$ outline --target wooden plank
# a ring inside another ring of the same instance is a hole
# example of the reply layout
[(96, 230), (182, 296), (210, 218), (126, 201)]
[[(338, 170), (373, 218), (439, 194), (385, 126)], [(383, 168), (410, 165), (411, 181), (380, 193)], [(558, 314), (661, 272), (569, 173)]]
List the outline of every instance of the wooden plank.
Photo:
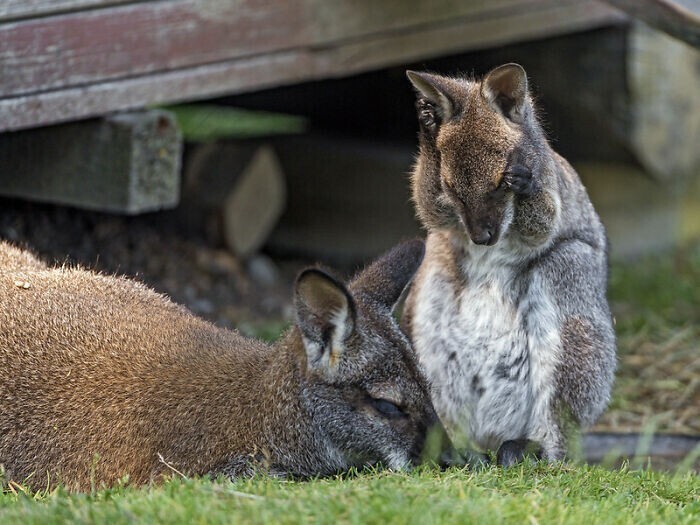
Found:
[(39, 201), (54, 202), (89, 209), (131, 214), (173, 207), (177, 204), (179, 196), (179, 182), (182, 139), (172, 115), (164, 111), (151, 110), (117, 115), (108, 118), (0, 135), (0, 194)]
[(421, 24), (427, 24), (496, 12), (509, 8), (523, 9), (542, 4), (543, 0), (495, 0), (489, 4), (442, 0), (432, 3), (418, 3), (418, 8), (410, 9), (400, 0), (381, 2), (369, 0), (330, 2), (319, 0), (277, 0), (273, 2), (246, 0), (231, 2), (196, 0), (178, 0), (167, 2), (149, 2), (90, 12), (78, 12), (59, 17), (23, 21), (0, 26), (0, 90), (0, 97), (14, 96), (40, 90), (48, 90), (111, 79), (216, 62), (254, 54), (309, 45), (323, 45), (349, 38), (358, 38), (377, 32), (389, 32)]
[(3, 0), (0, 4), (0, 21), (22, 18), (29, 18), (49, 15), (79, 10), (91, 9), (129, 3), (134, 3), (139, 0)]
[(110, 112), (162, 103), (178, 102), (222, 95), (301, 81), (309, 77), (314, 68), (311, 64), (312, 58), (303, 52), (296, 51), (270, 54), (264, 57), (246, 58), (229, 62), (128, 79), (100, 83), (84, 87), (74, 88), (34, 95), (0, 99), (0, 131), (8, 131), (90, 117)]
[(183, 197), (179, 208), (188, 228), (193, 231), (206, 232), (207, 239), (218, 244), (225, 243), (228, 248), (240, 258), (247, 258), (254, 255), (264, 244), (285, 208), (286, 200), (286, 188), (285, 175), (271, 146), (262, 142), (253, 140), (231, 141), (194, 145), (188, 149), (183, 174)]
[(302, 22), (302, 0), (278, 0), (273, 10), (259, 0), (240, 0), (236, 2), (207, 2), (192, 0), (174, 0), (166, 2), (151, 2), (0, 25), (0, 97), (16, 96), (39, 90), (50, 90), (128, 76), (132, 76), (208, 63), (298, 46), (307, 43)]
[(404, 30), (378, 34), (361, 39), (347, 39), (335, 45), (298, 46), (294, 49), (272, 52), (215, 63), (84, 85), (33, 95), (0, 98), (0, 130), (11, 130), (81, 118), (157, 103), (174, 102), (203, 98), (307, 80), (338, 76), (430, 57), (530, 38), (541, 37), (618, 22), (625, 18), (619, 12), (597, 2), (560, 2), (539, 0), (540, 9), (492, 12), (492, 18), (468, 16), (440, 23), (409, 27)]
[(326, 76), (339, 76), (394, 64), (406, 63), (444, 54), (455, 54), (462, 51), (482, 49), (512, 42), (539, 38), (583, 30), (600, 25), (623, 22), (627, 18), (596, 2), (566, 2), (544, 3), (540, 2), (509, 10), (506, 17), (503, 13), (495, 17), (458, 20), (456, 24), (442, 24), (426, 26), (421, 29), (380, 35), (373, 39), (368, 39), (330, 48), (320, 55), (318, 68), (324, 71)]
[(612, 5), (645, 22), (654, 27), (688, 43), (696, 47), (700, 47), (700, 0), (606, 0)]
[[(452, 0), (412, 1), (400, 0), (334, 0), (307, 0), (307, 11), (313, 21), (314, 41), (318, 43), (331, 42), (338, 42), (349, 39), (359, 39), (380, 33), (385, 34), (417, 27), (443, 23), (452, 23), (457, 19), (501, 16), (506, 16), (513, 10), (528, 9), (553, 2), (540, 0), (476, 0), (456, 2)], [(573, 0), (563, 0), (565, 4)]]
[[(559, 10), (565, 15), (570, 11), (590, 12), (590, 18), (595, 19), (602, 10), (610, 13), (611, 9), (595, 3), (570, 0), (496, 0), (490, 3), (455, 2), (440, 0), (435, 10), (406, 8), (406, 2), (363, 0), (353, 3), (353, 8), (334, 10), (335, 3), (314, 0), (277, 0), (273, 3), (256, 0), (241, 0), (235, 3), (197, 0), (178, 0), (167, 2), (151, 2), (0, 25), (0, 97), (6, 97), (194, 66), (275, 51), (311, 46), (321, 48), (356, 42), (359, 46), (366, 40), (387, 39), (431, 27), (436, 29), (468, 23), (477, 29), (482, 22), (500, 20), (490, 25), (491, 32), (508, 34), (524, 29), (510, 27), (514, 21), (529, 13)], [(533, 32), (546, 30), (546, 23), (533, 20)], [(414, 42), (419, 47), (432, 43)], [(375, 56), (381, 56), (380, 50), (374, 50)]]

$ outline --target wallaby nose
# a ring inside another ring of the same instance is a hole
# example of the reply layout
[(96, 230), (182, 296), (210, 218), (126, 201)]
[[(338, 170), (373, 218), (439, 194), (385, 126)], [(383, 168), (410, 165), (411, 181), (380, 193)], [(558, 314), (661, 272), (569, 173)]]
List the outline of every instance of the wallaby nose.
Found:
[(492, 240), (494, 240), (494, 232), (490, 229), (484, 229), (482, 230), (476, 231), (473, 233), (470, 232), (470, 237), (473, 242), (478, 245), (491, 245), (493, 244)]
[(444, 443), (446, 434), (442, 425), (435, 411), (431, 406), (426, 412), (422, 421), (417, 424), (417, 435), (410, 454), (411, 461), (415, 465), (425, 462), (436, 462), (444, 447)]

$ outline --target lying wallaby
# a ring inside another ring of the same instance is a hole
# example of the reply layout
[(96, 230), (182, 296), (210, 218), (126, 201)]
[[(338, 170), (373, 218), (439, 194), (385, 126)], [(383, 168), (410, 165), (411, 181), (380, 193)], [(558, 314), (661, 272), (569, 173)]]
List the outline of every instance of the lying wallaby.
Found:
[(248, 475), (259, 468), (274, 473), (304, 476), (323, 475), (377, 461), (397, 470), (409, 466), (420, 454), (428, 426), (437, 420), (408, 342), (392, 316), (392, 308), (423, 258), (423, 242), (413, 241), (398, 246), (355, 278), (347, 288), (322, 270), (307, 269), (297, 278), (295, 297), (297, 323), (275, 347), (211, 325), (137, 282), (75, 268), (48, 268), (21, 251), (0, 242), (0, 258), (10, 269), (0, 269), (0, 460), (7, 478), (39, 487), (59, 482), (72, 489), (87, 489), (93, 484), (112, 484), (127, 474), (131, 483), (144, 483), (168, 473), (170, 468), (188, 474)]
[(412, 178), (413, 196), (419, 218), (427, 229), (426, 255), (410, 292), (406, 309), (410, 334), (420, 362), (432, 385), (434, 405), (455, 446), (499, 450), (498, 459), (506, 465), (520, 459), (529, 440), (539, 444), (546, 459), (562, 459), (568, 446), (565, 428), (591, 424), (601, 415), (609, 400), (616, 362), (614, 333), (606, 297), (607, 271), (607, 243), (604, 229), (574, 169), (551, 149), (538, 122), (528, 89), (525, 71), (515, 63), (493, 69), (482, 81), (412, 72), (407, 73), (418, 93), (417, 107), (420, 124), (420, 149)]

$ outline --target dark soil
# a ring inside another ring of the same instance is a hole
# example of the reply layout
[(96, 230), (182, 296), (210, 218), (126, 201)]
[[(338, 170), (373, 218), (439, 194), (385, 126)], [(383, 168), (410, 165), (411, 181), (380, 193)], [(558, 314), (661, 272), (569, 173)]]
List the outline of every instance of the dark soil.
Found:
[(274, 261), (262, 254), (247, 261), (239, 260), (223, 247), (213, 243), (187, 225), (187, 220), (176, 211), (155, 213), (129, 217), (90, 212), (68, 208), (2, 199), (0, 205), (0, 238), (28, 248), (50, 264), (76, 264), (107, 273), (128, 275), (142, 281), (187, 307), (197, 314), (221, 326), (239, 328), (246, 333), (272, 337), (292, 318), (291, 293), (294, 276), (306, 261)]

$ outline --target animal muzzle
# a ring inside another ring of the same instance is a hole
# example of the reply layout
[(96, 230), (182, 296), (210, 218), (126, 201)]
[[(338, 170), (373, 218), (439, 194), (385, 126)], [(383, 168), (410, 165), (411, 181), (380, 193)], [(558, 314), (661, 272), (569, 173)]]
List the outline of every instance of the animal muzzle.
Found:
[(479, 245), (492, 246), (498, 241), (498, 230), (495, 226), (487, 225), (485, 226), (468, 226), (467, 228), (469, 236), (473, 243)]
[(441, 455), (449, 440), (445, 431), (434, 410), (431, 409), (423, 421), (419, 423), (417, 435), (410, 452), (410, 456), (411, 462), (415, 465), (422, 463), (436, 463), (440, 455)]
[(461, 218), (461, 221), (469, 237), (474, 244), (488, 246), (494, 245), (498, 241), (499, 235), (499, 229), (496, 219), (488, 216), (488, 214), (484, 214), (485, 216), (478, 214), (470, 214), (465, 210)]

